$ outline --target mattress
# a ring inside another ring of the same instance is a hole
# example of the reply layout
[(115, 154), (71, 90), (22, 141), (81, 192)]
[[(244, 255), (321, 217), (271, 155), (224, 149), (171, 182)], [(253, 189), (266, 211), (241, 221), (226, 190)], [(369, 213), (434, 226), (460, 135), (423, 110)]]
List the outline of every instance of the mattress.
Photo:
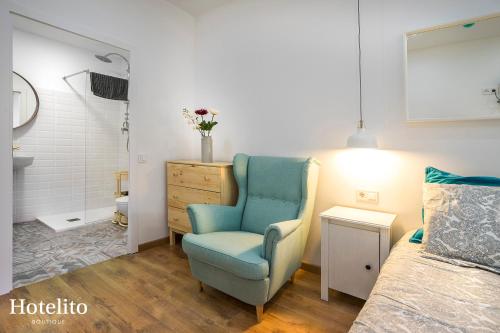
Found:
[(500, 275), (477, 268), (463, 267), (424, 257), (421, 244), (408, 243), (408, 240), (414, 231), (410, 231), (393, 248), (390, 255), (383, 266), (370, 296), (350, 329), (350, 333), (365, 332), (500, 332)]

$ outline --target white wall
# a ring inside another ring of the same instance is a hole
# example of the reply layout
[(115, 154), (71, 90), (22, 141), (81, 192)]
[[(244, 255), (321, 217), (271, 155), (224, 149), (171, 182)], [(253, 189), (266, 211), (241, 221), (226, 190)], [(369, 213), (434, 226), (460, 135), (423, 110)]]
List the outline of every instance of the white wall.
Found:
[[(221, 110), (220, 124), (214, 132), (215, 158), (229, 160), (237, 151), (252, 154), (291, 156), (316, 156), (322, 163), (315, 215), (335, 204), (394, 212), (398, 214), (393, 240), (397, 240), (405, 231), (420, 226), (421, 188), (424, 166), (433, 165), (455, 173), (500, 176), (500, 156), (497, 152), (500, 139), (500, 121), (427, 124), (413, 125), (406, 123), (404, 93), (403, 34), (407, 31), (500, 11), (500, 1), (438, 0), (413, 1), (390, 0), (362, 1), (363, 99), (367, 126), (376, 133), (384, 150), (369, 153), (343, 150), (347, 137), (354, 132), (358, 111), (356, 21), (356, 2), (345, 0), (280, 0), (258, 1), (240, 0), (199, 17), (197, 30), (196, 91), (197, 104)], [(319, 220), (315, 217), (304, 261), (320, 264), (320, 235)], [(375, 206), (356, 203), (354, 189), (372, 189), (380, 192), (380, 204)]]
[[(354, 129), (357, 109), (355, 2), (346, 0), (241, 0), (205, 15), (198, 21), (196, 58), (198, 104), (216, 107), (222, 111), (220, 124), (214, 133), (216, 158), (230, 160), (236, 151), (253, 154), (317, 156), (322, 162), (316, 214), (334, 204), (368, 207), (354, 202), (354, 189), (363, 186), (381, 191), (380, 204), (374, 208), (398, 213), (395, 240), (407, 229), (419, 226), (420, 191), (423, 167), (430, 164), (458, 173), (499, 175), (500, 159), (497, 155), (500, 123), (496, 121), (459, 123), (410, 125), (405, 122), (403, 85), (403, 32), (500, 10), (500, 2), (492, 0), (470, 1), (441, 0), (437, 1), (384, 0), (363, 1), (364, 99), (368, 126), (377, 133), (386, 150), (374, 153), (364, 165), (351, 163), (360, 157), (340, 149)], [(110, 1), (16, 0), (14, 5), (26, 15), (115, 44), (127, 44), (131, 52), (132, 169), (131, 200), (140, 228), (140, 242), (165, 236), (164, 183), (163, 162), (169, 158), (198, 157), (199, 141), (179, 115), (180, 106), (193, 104), (194, 19), (162, 0), (134, 1)], [(0, 252), (11, 252), (11, 196), (10, 121), (10, 37), (6, 0), (0, 0), (0, 94), (5, 97), (0, 99), (0, 178), (2, 182), (0, 221)], [(319, 263), (319, 224), (315, 218), (305, 261)], [(0, 255), (0, 292), (8, 290), (11, 283), (10, 258)], [(148, 164), (137, 165), (134, 160), (139, 152), (148, 154)]]
[(493, 117), (500, 118), (500, 105), (494, 95), (482, 95), (482, 89), (498, 89), (500, 82), (500, 63), (498, 59), (500, 52), (500, 37), (485, 38), (409, 50), (407, 55), (408, 69), (408, 110), (410, 119), (459, 119)]
[[(166, 236), (167, 232), (165, 213), (164, 161), (173, 158), (191, 158), (192, 136), (180, 130), (177, 124), (182, 106), (191, 104), (193, 100), (193, 90), (194, 18), (163, 0), (136, 1), (132, 0), (114, 0), (105, 2), (97, 0), (78, 1), (50, 0), (41, 1), (29, 0), (16, 0), (11, 3), (0, 0), (1, 31), (0, 36), (0, 64), (2, 96), (10, 91), (10, 31), (6, 12), (11, 8), (27, 16), (131, 50), (131, 78), (130, 89), (131, 111), (131, 190), (129, 211), (139, 227), (139, 244)], [(10, 107), (6, 103), (9, 98), (1, 98), (0, 147), (0, 167), (2, 186), (1, 212), (0, 239), (1, 253), (9, 253), (11, 245), (12, 210), (9, 187), (11, 182), (11, 140), (10, 123), (7, 119)], [(11, 285), (10, 264), (2, 262), (8, 257), (1, 255), (0, 291), (7, 291)], [(138, 165), (135, 161), (139, 152), (148, 156), (148, 163)]]
[(12, 33), (9, 14), (5, 9), (4, 0), (0, 0), (0, 105), (0, 255), (0, 294), (4, 294), (10, 290), (12, 286), (12, 256), (7, 254), (12, 253), (12, 229), (13, 207), (12, 183), (13, 179), (12, 168), (12, 149), (11, 145), (12, 135), (12, 128), (11, 101), (12, 101), (11, 46)]
[(108, 100), (93, 96), (90, 90), (89, 74), (82, 74), (63, 80), (63, 76), (89, 68), (93, 71), (116, 76), (124, 76), (126, 68), (123, 63), (116, 62), (109, 64), (101, 62), (94, 57), (95, 52), (75, 46), (14, 29), (13, 40), (13, 69), (33, 84), (39, 96), (40, 104), (37, 117), (28, 124), (13, 131), (13, 141), (21, 147), (18, 153), (35, 157), (33, 164), (14, 173), (14, 222), (32, 221), (43, 216), (104, 207), (111, 207), (115, 205), (115, 180), (112, 173), (120, 170), (128, 170), (128, 163), (124, 166), (118, 164), (127, 154), (120, 130), (126, 105), (121, 101)]
[[(61, 77), (86, 69), (101, 73), (108, 75), (126, 78), (126, 65), (116, 58), (113, 57), (114, 63), (104, 63), (93, 56), (100, 51), (87, 50), (83, 44), (79, 47), (75, 46), (81, 37), (68, 33), (68, 39), (74, 36), (75, 40), (74, 44), (69, 44), (56, 38), (48, 38), (44, 36), (20, 30), (16, 28), (13, 34), (13, 69), (26, 78), (36, 87), (70, 93), (79, 93), (85, 96), (85, 74), (74, 76), (68, 79), (69, 84)], [(121, 52), (127, 57), (129, 56), (127, 52), (116, 48), (111, 48), (115, 52)], [(103, 42), (101, 54), (110, 49)]]

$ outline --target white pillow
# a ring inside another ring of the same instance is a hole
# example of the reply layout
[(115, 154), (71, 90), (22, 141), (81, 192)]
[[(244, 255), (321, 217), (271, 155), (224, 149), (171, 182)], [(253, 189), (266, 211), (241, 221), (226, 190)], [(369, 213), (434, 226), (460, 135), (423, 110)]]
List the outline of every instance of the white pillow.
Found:
[[(438, 256), (455, 260), (465, 261), (479, 267), (488, 268), (493, 271), (500, 272), (500, 187), (424, 183), (424, 189), (423, 200), (425, 213), (424, 218), (424, 236), (422, 242), (425, 252)], [(456, 261), (452, 263), (460, 263)]]

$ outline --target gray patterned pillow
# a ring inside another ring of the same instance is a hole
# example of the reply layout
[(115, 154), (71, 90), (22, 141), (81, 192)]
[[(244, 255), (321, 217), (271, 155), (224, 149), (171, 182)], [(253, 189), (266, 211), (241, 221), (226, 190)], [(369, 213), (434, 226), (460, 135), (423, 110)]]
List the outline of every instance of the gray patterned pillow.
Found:
[(423, 199), (425, 212), (423, 244), (425, 251), (433, 255), (475, 263), (478, 267), (487, 266), (493, 268), (492, 271), (500, 271), (500, 187), (442, 184), (433, 184), (425, 183)]

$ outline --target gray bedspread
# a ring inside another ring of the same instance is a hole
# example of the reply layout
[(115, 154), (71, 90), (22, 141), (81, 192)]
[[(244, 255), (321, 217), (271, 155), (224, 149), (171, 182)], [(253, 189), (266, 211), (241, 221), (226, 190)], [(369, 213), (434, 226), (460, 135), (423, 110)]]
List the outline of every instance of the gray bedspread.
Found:
[(409, 243), (408, 239), (413, 232), (409, 232), (394, 246), (383, 267), (370, 296), (351, 328), (350, 333), (363, 332), (500, 332), (500, 275), (476, 268), (463, 267), (428, 258), (421, 252), (421, 245)]

